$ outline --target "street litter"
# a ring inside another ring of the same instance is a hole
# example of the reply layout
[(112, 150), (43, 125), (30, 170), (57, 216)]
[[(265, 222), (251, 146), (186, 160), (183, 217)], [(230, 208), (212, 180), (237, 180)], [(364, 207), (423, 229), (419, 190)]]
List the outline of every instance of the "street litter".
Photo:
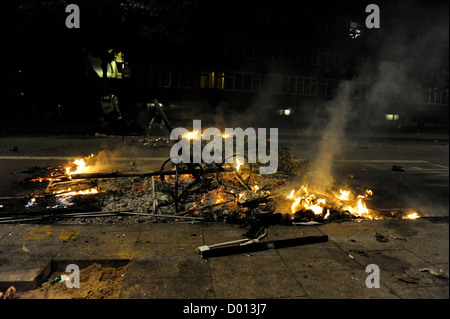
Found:
[(14, 299), (16, 295), (16, 288), (14, 286), (10, 286), (3, 294), (0, 290), (0, 298), (3, 299)]
[(319, 225), (323, 224), (315, 221), (308, 221), (306, 222), (292, 222), (292, 225), (296, 225), (309, 226), (315, 225)]
[(438, 272), (431, 268), (423, 268), (419, 269), (419, 272), (428, 272), (434, 276), (444, 279), (449, 279), (449, 274), (444, 271), (441, 268)]
[(404, 168), (400, 166), (395, 165), (392, 167), (392, 171), (398, 171), (403, 172), (404, 170)]
[(394, 239), (398, 240), (407, 241), (407, 239), (403, 237), (398, 237), (391, 234), (388, 235), (388, 236)]
[(301, 237), (264, 242), (260, 242), (260, 240), (267, 235), (265, 230), (264, 233), (257, 238), (253, 239), (244, 239), (227, 242), (211, 245), (207, 245), (199, 246), (196, 250), (204, 259), (206, 258), (253, 252), (271, 249), (277, 249), (324, 242), (328, 242), (328, 236), (326, 235)]
[(70, 278), (68, 277), (70, 276), (65, 275), (61, 275), (59, 276), (58, 276), (52, 280), (50, 284), (53, 286), (54, 284), (65, 281)]
[(402, 277), (398, 278), (398, 280), (406, 283), (414, 284), (418, 284), (419, 280), (418, 278), (412, 277), (408, 275), (404, 274)]
[(388, 238), (378, 233), (376, 233), (375, 236), (378, 241), (383, 242), (388, 242)]
[(365, 252), (361, 250), (350, 250), (350, 251), (355, 253), (361, 256), (368, 257), (370, 256)]

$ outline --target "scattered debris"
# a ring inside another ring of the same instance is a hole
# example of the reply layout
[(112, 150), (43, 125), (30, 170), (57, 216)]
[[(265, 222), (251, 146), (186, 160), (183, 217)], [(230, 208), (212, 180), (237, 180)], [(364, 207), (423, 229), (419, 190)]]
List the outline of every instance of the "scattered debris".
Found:
[(445, 279), (449, 279), (449, 274), (444, 271), (441, 268), (438, 272), (431, 268), (422, 268), (418, 270), (420, 271), (418, 272), (429, 272), (430, 274), (439, 278)]
[(383, 242), (388, 242), (388, 238), (378, 233), (376, 233), (375, 236), (378, 241)]
[(414, 284), (418, 284), (419, 280), (418, 278), (412, 277), (408, 275), (404, 274), (404, 275), (401, 276), (403, 277), (398, 278), (398, 280), (406, 283)]
[(14, 286), (10, 286), (3, 294), (0, 290), (0, 298), (3, 299), (15, 299), (16, 295), (16, 288)]
[(292, 222), (292, 225), (297, 225), (308, 226), (317, 225), (321, 225), (323, 224), (316, 221), (308, 221), (306, 222)]
[(397, 237), (391, 234), (388, 235), (388, 236), (394, 239), (403, 241), (407, 241), (407, 239), (403, 237)]
[[(111, 266), (109, 267), (95, 263), (85, 268), (80, 269), (80, 288), (75, 289), (67, 287), (67, 285), (62, 282), (67, 274), (63, 272), (57, 272), (52, 274), (48, 279), (35, 289), (22, 292), (18, 294), (17, 298), (22, 299), (118, 299), (121, 291), (123, 281), (128, 268), (128, 264), (116, 267)], [(58, 281), (53, 284), (50, 284), (54, 281)], [(55, 279), (59, 278), (59, 281)]]
[(392, 171), (395, 171), (404, 172), (404, 167), (399, 166), (395, 165), (392, 167)]
[(370, 256), (365, 252), (361, 250), (350, 250), (350, 251), (355, 253), (361, 256), (368, 257)]
[(66, 281), (69, 277), (66, 275), (60, 275), (58, 276), (51, 281), (50, 283), (52, 286), (57, 283)]

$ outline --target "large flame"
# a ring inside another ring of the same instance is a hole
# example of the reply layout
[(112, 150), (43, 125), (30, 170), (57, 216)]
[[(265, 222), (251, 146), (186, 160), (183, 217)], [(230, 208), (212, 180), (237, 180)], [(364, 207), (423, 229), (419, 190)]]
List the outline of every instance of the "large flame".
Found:
[[(66, 174), (70, 176), (72, 175), (88, 173), (92, 171), (92, 166), (88, 165), (87, 165), (86, 161), (90, 159), (95, 155), (91, 154), (90, 156), (83, 158), (79, 159), (75, 159), (72, 163), (72, 164), (66, 167)], [(75, 171), (73, 167), (74, 166), (76, 167)]]
[[(285, 198), (292, 201), (289, 213), (292, 215), (299, 211), (304, 210), (302, 211), (308, 210), (312, 211), (315, 215), (320, 215), (325, 214), (324, 219), (328, 218), (330, 214), (329, 210), (327, 208), (327, 198), (330, 198), (335, 205), (343, 207), (355, 216), (362, 217), (362, 216), (371, 218), (370, 213), (364, 201), (364, 199), (373, 194), (371, 190), (366, 190), (365, 194), (357, 196), (357, 201), (351, 204), (351, 191), (340, 189), (340, 195), (327, 194), (326, 192), (314, 191), (314, 194), (310, 194), (307, 186), (302, 186), (298, 191), (292, 190)], [(327, 197), (325, 198), (317, 198), (316, 196), (323, 197)]]

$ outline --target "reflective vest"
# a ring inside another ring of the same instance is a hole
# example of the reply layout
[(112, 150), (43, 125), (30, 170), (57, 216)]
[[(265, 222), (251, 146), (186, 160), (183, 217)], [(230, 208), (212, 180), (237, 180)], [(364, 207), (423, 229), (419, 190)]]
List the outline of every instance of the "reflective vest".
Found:
[(112, 95), (107, 95), (102, 97), (101, 100), (101, 106), (104, 113), (104, 114), (108, 114), (115, 110), (118, 112), (119, 112), (118, 105), (118, 98), (115, 96), (111, 94)]

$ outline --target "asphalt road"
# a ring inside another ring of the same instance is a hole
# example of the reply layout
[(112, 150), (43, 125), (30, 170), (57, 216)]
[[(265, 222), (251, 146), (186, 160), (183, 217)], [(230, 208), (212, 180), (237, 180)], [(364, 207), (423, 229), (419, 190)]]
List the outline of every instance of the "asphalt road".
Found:
[[(350, 137), (339, 146), (334, 158), (332, 170), (338, 187), (348, 187), (354, 189), (370, 189), (375, 193), (368, 204), (369, 208), (386, 210), (395, 209), (414, 209), (424, 216), (449, 216), (449, 147), (448, 138), (432, 139), (411, 135), (410, 138), (387, 137), (379, 138)], [(0, 197), (25, 195), (33, 191), (21, 183), (28, 175), (27, 171), (30, 167), (68, 164), (75, 158), (103, 152), (106, 160), (126, 167), (132, 161), (140, 171), (157, 170), (169, 156), (170, 146), (153, 149), (136, 142), (141, 138), (126, 136), (122, 142), (122, 137), (101, 137), (85, 136), (81, 137), (59, 136), (47, 137), (0, 137)], [(320, 138), (300, 136), (280, 136), (279, 149), (287, 149), (301, 162), (312, 162), (316, 156), (320, 143)], [(405, 171), (392, 171), (393, 165), (401, 166)], [(10, 150), (14, 146), (18, 150)]]

